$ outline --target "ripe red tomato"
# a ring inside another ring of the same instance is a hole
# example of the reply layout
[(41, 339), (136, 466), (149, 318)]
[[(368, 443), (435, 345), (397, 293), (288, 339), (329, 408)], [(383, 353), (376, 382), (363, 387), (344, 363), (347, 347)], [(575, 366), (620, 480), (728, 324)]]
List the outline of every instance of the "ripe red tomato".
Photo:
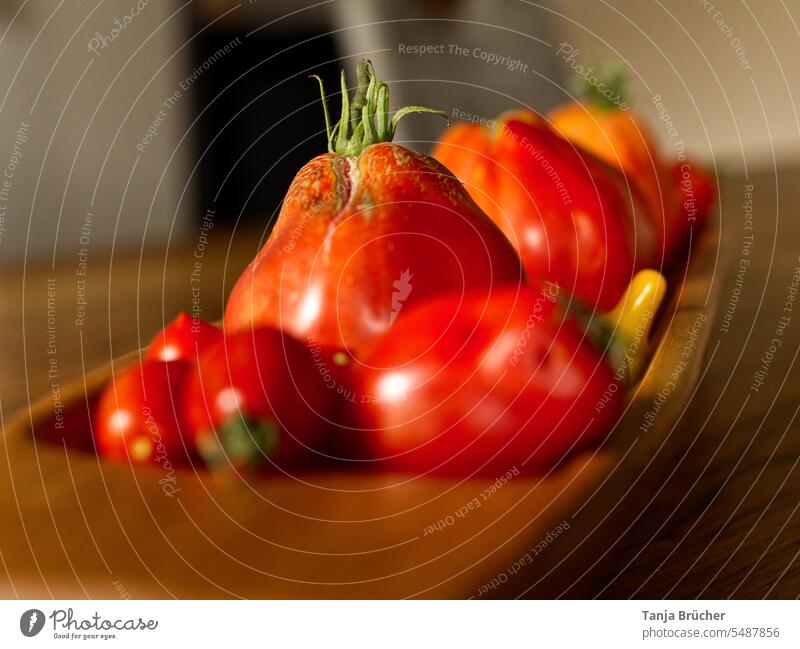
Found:
[(563, 139), (535, 111), (521, 110), (503, 114), (491, 129), (479, 124), (458, 124), (445, 131), (432, 154), (459, 178), (476, 202), (516, 246), (529, 277), (534, 281), (543, 278), (553, 279), (588, 306), (608, 310), (616, 306), (636, 271), (654, 262), (657, 240), (654, 224), (636, 192), (628, 193), (624, 179), (618, 171)]
[[(465, 290), (490, 292), (496, 286), (525, 281), (519, 257), (499, 228), (479, 209), (453, 174), (432, 158), (390, 142), (395, 128), (380, 125), (388, 116), (373, 98), (353, 114), (352, 124), (348, 110), (368, 92), (379, 91), (388, 103), (388, 88), (377, 80), (369, 61), (359, 63), (359, 89), (352, 104), (345, 103), (341, 122), (329, 134), (330, 153), (315, 157), (300, 170), (286, 193), (278, 219), (266, 243), (237, 281), (229, 297), (225, 313), (226, 333), (265, 325), (283, 329), (303, 340), (312, 335), (320, 344), (349, 349), (356, 356), (391, 325), (399, 312), (436, 295)], [(395, 121), (410, 110), (402, 109), (395, 113)]]
[(515, 468), (528, 473), (550, 467), (566, 455), (573, 446), (583, 446), (607, 433), (616, 419), (623, 392), (609, 366), (555, 302), (556, 285), (550, 283), (539, 291), (531, 288), (502, 290), (487, 301), (483, 296), (453, 295), (434, 300), (399, 318), (393, 327), (381, 338), (366, 359), (359, 388), (365, 398), (366, 440), (371, 456), (387, 467), (408, 472), (452, 475), (493, 474)]
[(181, 426), (178, 414), (178, 395), (187, 375), (188, 363), (184, 361), (165, 362), (146, 360), (117, 376), (107, 385), (98, 402), (93, 418), (95, 439), (99, 453), (105, 458), (139, 463), (150, 462), (175, 465), (187, 460), (187, 446), (181, 437)]
[(675, 188), (677, 208), (672, 220), (672, 225), (675, 230), (674, 238), (681, 244), (691, 229), (702, 227), (705, 223), (709, 216), (715, 200), (716, 190), (714, 179), (710, 172), (697, 163), (691, 160), (685, 160), (681, 162), (675, 162), (670, 168), (670, 173)]
[(335, 391), (325, 384), (308, 348), (287, 334), (271, 328), (261, 328), (228, 335), (207, 349), (200, 357), (184, 391), (182, 409), (188, 432), (201, 454), (212, 467), (228, 460), (235, 466), (253, 466), (274, 464), (281, 467), (292, 467), (320, 458), (325, 449), (327, 428), (334, 415)]
[(147, 359), (166, 361), (194, 358), (206, 348), (222, 337), (222, 330), (208, 323), (182, 312), (177, 316), (175, 320), (154, 336), (148, 348)]

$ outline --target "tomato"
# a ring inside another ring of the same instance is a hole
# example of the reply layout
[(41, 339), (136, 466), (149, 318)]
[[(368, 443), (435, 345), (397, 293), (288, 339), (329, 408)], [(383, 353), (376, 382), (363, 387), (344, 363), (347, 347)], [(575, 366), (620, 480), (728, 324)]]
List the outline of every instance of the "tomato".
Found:
[(213, 467), (229, 462), (236, 467), (278, 466), (284, 468), (295, 467), (319, 460), (326, 452), (326, 433), (335, 417), (335, 389), (324, 383), (310, 349), (286, 333), (270, 328), (261, 328), (228, 335), (207, 349), (199, 358), (183, 393), (182, 411), (189, 435), (208, 464)]
[(520, 260), (512, 245), (476, 205), (453, 175), (434, 159), (391, 143), (396, 121), (409, 110), (402, 109), (388, 122), (388, 88), (375, 80), (371, 65), (362, 61), (358, 66), (360, 85), (352, 104), (364, 103), (364, 110), (351, 110), (346, 102), (341, 122), (333, 129), (328, 128), (330, 153), (316, 157), (300, 170), (287, 191), (279, 217), (267, 241), (237, 282), (226, 305), (225, 329), (232, 332), (264, 325), (284, 329), (304, 341), (313, 338), (318, 344), (345, 349), (357, 357), (373, 339), (389, 328), (399, 313), (429, 298), (451, 291), (481, 290), (487, 293), (499, 285), (524, 281)]
[(696, 162), (688, 160), (673, 163), (670, 169), (670, 174), (676, 196), (676, 238), (681, 241), (685, 238), (691, 229), (703, 227), (709, 217), (716, 195), (716, 189), (713, 177), (709, 172)]
[(181, 423), (178, 414), (178, 397), (188, 370), (188, 363), (184, 361), (165, 362), (146, 360), (116, 376), (105, 388), (94, 411), (93, 426), (97, 449), (104, 458), (116, 460), (125, 460), (136, 463), (155, 463), (176, 465), (188, 460), (187, 447), (181, 435)]
[(62, 419), (49, 418), (37, 425), (33, 432), (36, 439), (60, 446), (94, 453), (96, 446), (92, 432), (92, 415), (95, 411), (99, 395), (89, 396), (86, 406), (70, 408), (65, 409)]
[(646, 206), (646, 211), (658, 235), (656, 255), (661, 255), (661, 248), (664, 244), (664, 213), (669, 210), (672, 203), (671, 187), (665, 166), (651, 133), (644, 123), (626, 103), (615, 104), (607, 101), (592, 100), (587, 98), (581, 101), (564, 103), (547, 115), (554, 129), (561, 135), (621, 172), (640, 194)]
[(663, 159), (648, 128), (625, 101), (608, 101), (609, 89), (620, 100), (624, 94), (621, 74), (605, 81), (606, 96), (601, 94), (598, 86), (589, 86), (585, 97), (581, 101), (564, 103), (547, 115), (557, 132), (621, 172), (630, 184), (632, 192), (639, 192), (646, 206), (645, 213), (652, 223), (656, 233), (655, 257), (649, 263), (655, 267), (666, 266), (675, 258), (690, 228), (702, 226), (713, 202), (715, 191), (713, 182), (706, 172), (693, 163), (685, 161), (670, 164)]
[(154, 336), (148, 348), (147, 358), (164, 361), (193, 358), (214, 342), (221, 338), (222, 332), (219, 328), (181, 312), (175, 320)]
[(619, 300), (635, 271), (650, 261), (654, 253), (655, 235), (651, 222), (645, 218), (643, 208), (624, 192), (624, 181), (614, 169), (572, 145), (553, 131), (542, 118), (531, 111), (516, 111), (502, 116), (489, 128), (480, 124), (459, 124), (448, 129), (436, 145), (433, 155), (456, 174), (482, 209), (498, 224), (518, 249), (528, 275), (533, 279), (547, 278), (557, 282), (587, 305), (604, 310), (611, 309)]
[(549, 283), (540, 289), (507, 289), (486, 300), (483, 296), (455, 295), (437, 299), (400, 318), (376, 344), (364, 363), (367, 368), (360, 373), (360, 391), (370, 396), (365, 407), (365, 443), (380, 466), (405, 472), (464, 476), (496, 473), (515, 468), (526, 473), (544, 470), (556, 464), (572, 450), (600, 440), (614, 425), (624, 393), (614, 373), (598, 351), (584, 339), (580, 329), (557, 305), (558, 287)]

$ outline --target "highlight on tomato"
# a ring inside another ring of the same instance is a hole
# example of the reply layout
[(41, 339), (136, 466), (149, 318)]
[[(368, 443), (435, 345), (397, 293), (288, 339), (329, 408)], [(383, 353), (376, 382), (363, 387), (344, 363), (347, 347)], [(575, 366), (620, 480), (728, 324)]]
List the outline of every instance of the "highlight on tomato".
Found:
[(624, 390), (602, 351), (591, 344), (576, 321), (561, 307), (563, 292), (556, 284), (548, 283), (539, 288), (507, 288), (488, 299), (482, 295), (447, 295), (431, 301), (404, 315), (375, 344), (360, 375), (359, 389), (367, 395), (365, 443), (371, 456), (382, 468), (411, 473), (459, 476), (492, 475), (514, 468), (526, 473), (547, 470), (565, 458), (569, 452), (600, 441), (608, 434), (620, 411)]
[(222, 330), (200, 319), (181, 312), (172, 322), (154, 336), (150, 343), (147, 353), (147, 358), (156, 360), (169, 361), (195, 358), (205, 349), (222, 337)]
[(336, 390), (324, 381), (315, 360), (314, 351), (290, 335), (272, 328), (256, 328), (228, 335), (207, 349), (198, 359), (186, 383), (182, 396), (182, 411), (186, 434), (211, 468), (230, 467), (237, 469), (291, 469), (303, 465), (318, 464), (327, 458), (329, 436), (336, 431), (338, 396)]
[(165, 362), (154, 360), (144, 360), (114, 377), (107, 385), (101, 395), (93, 414), (93, 430), (98, 452), (103, 458), (132, 463), (152, 463), (173, 466), (184, 464), (193, 456), (192, 446), (184, 441), (179, 407), (181, 390), (189, 369), (189, 363), (184, 360)]

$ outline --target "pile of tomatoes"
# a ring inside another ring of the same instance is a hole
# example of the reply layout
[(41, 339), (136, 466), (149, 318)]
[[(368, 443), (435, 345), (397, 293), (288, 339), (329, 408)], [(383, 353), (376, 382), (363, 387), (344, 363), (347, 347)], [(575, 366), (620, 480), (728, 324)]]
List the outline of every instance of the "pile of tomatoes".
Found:
[(183, 314), (155, 336), (142, 362), (114, 377), (102, 394), (92, 417), (96, 446), (102, 456), (132, 462), (204, 463), (213, 468), (284, 471), (340, 463), (415, 473), (463, 476), (549, 469), (579, 447), (598, 443), (612, 429), (622, 405), (632, 360), (625, 336), (637, 323), (622, 322), (631, 302), (641, 308), (642, 295), (632, 295), (632, 281), (642, 269), (666, 267), (709, 213), (715, 190), (706, 173), (690, 162), (664, 163), (637, 118), (622, 108), (570, 103), (546, 119), (532, 111), (515, 111), (484, 124), (459, 124), (447, 130), (429, 158), (391, 142), (398, 120), (410, 112), (434, 112), (417, 106), (388, 112), (388, 86), (377, 80), (368, 61), (360, 62), (355, 95), (350, 99), (342, 73), (342, 117), (333, 125), (322, 93), (329, 152), (310, 161), (295, 177), (269, 239), (239, 279), (229, 297), (222, 329)]

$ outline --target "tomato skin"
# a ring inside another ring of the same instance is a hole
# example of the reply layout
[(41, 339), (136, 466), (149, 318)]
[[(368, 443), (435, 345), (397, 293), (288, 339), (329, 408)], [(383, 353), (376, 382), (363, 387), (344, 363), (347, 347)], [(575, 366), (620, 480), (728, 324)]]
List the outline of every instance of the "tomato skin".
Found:
[(621, 405), (623, 391), (607, 364), (554, 302), (548, 285), (541, 289), (503, 290), (487, 301), (479, 296), (446, 296), (433, 301), (402, 317), (376, 344), (364, 364), (371, 367), (361, 374), (361, 391), (374, 397), (366, 407), (365, 443), (380, 466), (414, 474), (429, 473), (462, 477), (477, 474), (495, 475), (514, 467), (527, 474), (544, 470), (556, 464), (574, 444), (582, 446), (598, 440), (613, 427)]
[(695, 227), (702, 227), (714, 201), (716, 191), (713, 180), (705, 170), (691, 161), (668, 162), (660, 155), (650, 132), (633, 111), (617, 107), (597, 106), (590, 101), (567, 103), (557, 108), (548, 115), (555, 129), (570, 141), (590, 152), (609, 165), (619, 170), (644, 199), (647, 215), (652, 222), (657, 235), (655, 259), (650, 263), (654, 267), (668, 266), (675, 258), (684, 243), (689, 230)]
[(548, 117), (556, 131), (561, 135), (623, 173), (640, 190), (661, 242), (663, 238), (662, 216), (671, 204), (671, 186), (664, 162), (649, 130), (633, 111), (616, 106), (598, 106), (589, 101), (565, 103), (549, 113)]
[[(270, 328), (257, 328), (228, 335), (207, 349), (196, 361), (183, 393), (182, 411), (189, 435), (200, 452), (212, 464), (229, 462), (237, 466), (276, 465), (283, 468), (296, 467), (319, 460), (325, 451), (328, 421), (335, 418), (333, 392), (325, 386), (314, 366), (307, 347), (286, 333)], [(242, 453), (230, 450), (228, 432), (241, 422), (243, 417), (248, 428), (242, 433), (237, 427), (234, 432), (239, 436), (235, 441)], [(259, 447), (256, 443), (261, 433), (270, 438)]]
[(187, 361), (166, 362), (146, 360), (114, 377), (108, 384), (100, 397), (93, 415), (93, 426), (97, 448), (101, 456), (107, 459), (128, 461), (138, 463), (161, 463), (170, 462), (173, 466), (188, 460), (187, 447), (181, 436), (182, 427), (179, 415), (179, 405), (180, 393), (189, 368)]
[(148, 348), (147, 359), (166, 361), (194, 358), (206, 348), (221, 338), (223, 334), (221, 329), (199, 319), (195, 319), (182, 311), (172, 322), (154, 336)]
[(691, 229), (703, 227), (708, 219), (716, 197), (716, 187), (712, 175), (699, 164), (691, 160), (687, 160), (674, 163), (669, 170), (676, 197), (675, 237), (681, 244)]
[(340, 348), (318, 345), (314, 339), (310, 339), (306, 346), (314, 373), (330, 397), (330, 408), (329, 423), (326, 427), (329, 439), (325, 445), (332, 457), (345, 459), (360, 455), (359, 447), (361, 440), (358, 432), (361, 425), (359, 409), (360, 398), (356, 391), (356, 373), (359, 362), (351, 355)]
[(271, 326), (288, 331), (302, 341), (312, 338), (320, 344), (345, 349), (358, 357), (365, 347), (392, 324), (399, 311), (448, 291), (489, 290), (505, 283), (519, 284), (524, 278), (518, 255), (497, 227), (483, 214), (452, 174), (431, 158), (387, 142), (368, 146), (358, 157), (329, 154), (318, 156), (301, 169), (287, 192), (279, 218), (266, 244), (237, 282), (229, 298), (225, 314), (225, 332), (234, 332), (256, 326)]
[(433, 155), (455, 173), (478, 204), (503, 231), (518, 250), (528, 275), (532, 279), (549, 278), (560, 284), (589, 306), (609, 310), (616, 305), (635, 271), (653, 260), (656, 234), (639, 203), (632, 204), (623, 180), (614, 169), (573, 145), (553, 131), (542, 118), (531, 111), (516, 111), (499, 117), (493, 129), (473, 124), (458, 124), (447, 130), (434, 148)]

